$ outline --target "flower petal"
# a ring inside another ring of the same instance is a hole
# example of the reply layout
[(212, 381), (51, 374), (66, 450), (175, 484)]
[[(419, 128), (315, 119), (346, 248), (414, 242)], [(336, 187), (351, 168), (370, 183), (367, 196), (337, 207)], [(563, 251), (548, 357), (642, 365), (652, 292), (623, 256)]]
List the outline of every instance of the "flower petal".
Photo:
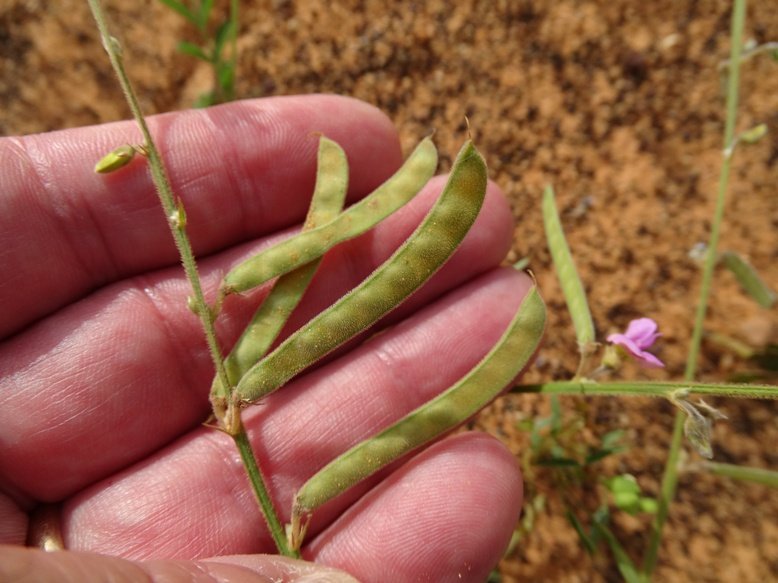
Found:
[(625, 335), (638, 345), (642, 349), (649, 348), (660, 334), (657, 331), (658, 327), (655, 321), (649, 318), (640, 318), (631, 321), (628, 326)]
[(663, 368), (665, 364), (654, 355), (644, 350), (626, 334), (612, 334), (607, 337), (607, 341), (613, 344), (621, 347), (637, 360), (639, 364), (648, 368)]

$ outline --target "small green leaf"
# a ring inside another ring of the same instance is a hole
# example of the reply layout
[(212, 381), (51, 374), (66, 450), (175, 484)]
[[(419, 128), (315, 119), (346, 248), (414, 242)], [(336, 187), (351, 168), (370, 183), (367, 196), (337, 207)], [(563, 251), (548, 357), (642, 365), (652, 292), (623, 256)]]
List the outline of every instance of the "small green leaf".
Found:
[(576, 516), (572, 511), (568, 510), (566, 513), (566, 517), (571, 524), (578, 535), (585, 549), (589, 555), (594, 555), (597, 550), (597, 544), (587, 532)]
[(604, 524), (595, 522), (593, 525), (594, 530), (600, 533), (607, 542), (616, 561), (619, 571), (627, 583), (641, 583), (641, 578), (638, 571), (633, 562), (610, 529)]
[(605, 481), (605, 484), (611, 492), (614, 503), (619, 509), (633, 515), (637, 513), (639, 509), (640, 495), (640, 488), (635, 478), (630, 474), (622, 474)]
[(195, 108), (203, 108), (208, 107), (215, 104), (215, 98), (213, 92), (206, 92), (199, 95), (193, 104)]
[(231, 63), (222, 62), (217, 67), (217, 75), (219, 86), (221, 87), (225, 94), (230, 95), (234, 84), (234, 76), (235, 70)]
[(610, 455), (625, 451), (627, 448), (620, 443), (624, 436), (624, 431), (620, 430), (615, 430), (605, 434), (601, 440), (601, 447), (590, 450), (585, 460), (585, 465), (589, 465), (601, 460)]
[(199, 9), (196, 17), (197, 21), (196, 25), (197, 25), (199, 29), (203, 31), (205, 30), (214, 4), (214, 0), (201, 0)]
[(232, 36), (234, 28), (233, 21), (226, 21), (217, 29), (214, 40), (214, 56), (217, 61), (220, 60), (222, 51), (226, 43)]
[(618, 430), (613, 430), (607, 433), (603, 436), (601, 441), (602, 445), (602, 448), (611, 450), (613, 451), (622, 450), (625, 448), (620, 443), (623, 438), (625, 433), (624, 430), (616, 429)]
[(587, 454), (584, 461), (584, 465), (590, 465), (602, 460), (615, 452), (615, 450), (605, 449), (598, 448), (591, 451)]
[(178, 13), (194, 25), (199, 27), (197, 16), (186, 6), (180, 2), (173, 0), (160, 0), (162, 3)]
[(559, 457), (551, 457), (549, 458), (544, 458), (537, 461), (535, 465), (546, 467), (577, 467), (581, 465), (575, 460), (569, 458)]
[(641, 512), (649, 514), (656, 514), (658, 510), (658, 503), (656, 499), (648, 497), (641, 497), (639, 501), (640, 509)]
[(210, 63), (212, 60), (210, 56), (199, 46), (193, 43), (185, 41), (181, 41), (177, 46), (177, 50), (182, 53), (190, 56)]
[(748, 262), (735, 252), (728, 251), (721, 254), (720, 261), (733, 273), (743, 289), (762, 307), (768, 309), (772, 307), (776, 300), (776, 293), (764, 282), (756, 271)]
[(625, 492), (621, 493), (617, 493), (613, 494), (614, 504), (621, 510), (631, 515), (635, 515), (639, 509), (639, 496), (630, 492)]
[(634, 476), (630, 474), (623, 474), (614, 477), (608, 481), (609, 489), (615, 494), (623, 494), (627, 493), (632, 494), (640, 494), (640, 488)]

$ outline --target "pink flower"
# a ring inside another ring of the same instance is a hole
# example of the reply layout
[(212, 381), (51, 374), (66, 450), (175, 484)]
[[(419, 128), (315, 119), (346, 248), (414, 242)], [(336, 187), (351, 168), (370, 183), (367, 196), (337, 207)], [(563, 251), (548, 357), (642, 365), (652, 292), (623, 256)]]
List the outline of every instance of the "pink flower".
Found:
[(617, 346), (622, 348), (631, 355), (642, 365), (649, 368), (663, 368), (665, 364), (652, 354), (646, 351), (660, 335), (657, 331), (657, 326), (656, 322), (649, 318), (641, 318), (630, 321), (625, 334), (612, 334), (607, 337), (607, 341)]

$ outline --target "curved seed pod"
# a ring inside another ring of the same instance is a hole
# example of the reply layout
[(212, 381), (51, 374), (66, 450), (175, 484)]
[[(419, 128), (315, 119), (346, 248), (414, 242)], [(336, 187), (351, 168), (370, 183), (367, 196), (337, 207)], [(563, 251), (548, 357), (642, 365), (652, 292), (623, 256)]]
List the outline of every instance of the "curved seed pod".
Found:
[[(225, 366), (230, 383), (234, 385), (246, 371), (265, 355), (302, 297), (320, 263), (317, 259), (279, 278), (268, 296), (259, 307), (250, 323), (225, 360)], [(319, 143), (316, 184), (303, 230), (309, 230), (334, 219), (343, 207), (348, 187), (348, 163), (345, 153), (337, 143), (322, 136)], [(216, 377), (212, 383), (211, 395), (223, 395), (227, 392)]]
[(545, 324), (545, 307), (535, 285), (526, 295), (509, 326), (495, 346), (468, 374), (448, 389), (376, 436), (362, 442), (331, 462), (306, 482), (297, 493), (293, 504), (291, 534), (292, 544), (299, 546), (306, 527), (307, 518), (313, 510), (388, 464), (461, 424), (496, 397), (502, 389), (514, 379), (529, 361), (540, 343)]
[(371, 194), (353, 205), (335, 219), (314, 229), (296, 235), (252, 257), (235, 267), (225, 276), (221, 289), (221, 295), (248, 291), (277, 276), (288, 272), (315, 259), (337, 244), (362, 234), (412, 199), (433, 175), (437, 166), (437, 150), (429, 137), (421, 142), (399, 170), (389, 179)]
[(377, 321), (395, 307), (423, 284), (453, 253), (469, 230), (478, 215), (485, 195), (487, 176), (485, 162), (469, 140), (460, 151), (443, 192), (424, 220), (396, 252), (357, 287), (288, 338), (273, 352), (247, 372), (238, 384), (237, 392), (242, 401), (253, 402), (279, 388), (296, 374)]
[(595, 336), (594, 326), (584, 289), (573, 261), (556, 208), (553, 189), (549, 184), (544, 191), (542, 205), (542, 211), (545, 231), (547, 242), (557, 274), (574, 326), (580, 351), (584, 357), (593, 345)]

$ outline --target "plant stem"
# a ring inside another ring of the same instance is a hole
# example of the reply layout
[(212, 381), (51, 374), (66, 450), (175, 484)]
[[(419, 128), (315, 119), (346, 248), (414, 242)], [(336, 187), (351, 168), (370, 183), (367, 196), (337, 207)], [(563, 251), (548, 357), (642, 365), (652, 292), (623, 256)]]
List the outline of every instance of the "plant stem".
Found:
[[(213, 314), (205, 300), (191, 244), (186, 234), (184, 213), (182, 204), (174, 195), (165, 170), (163, 161), (154, 142), (134, 91), (124, 68), (119, 43), (109, 33), (99, 0), (89, 0), (89, 5), (98, 28), (103, 44), (118, 78), (124, 95), (145, 140), (144, 147), (148, 157), (152, 178), (166, 216), (187, 277), (193, 290), (194, 308), (201, 322), (217, 375), (224, 390), (222, 396), (225, 403), (229, 401), (226, 417), (227, 421), (226, 432), (232, 436), (237, 446), (261, 509), (280, 553), (291, 557), (298, 556), (287, 546), (283, 529), (270, 499), (267, 489), (240, 419), (240, 412), (231, 398), (233, 390), (229, 382), (215, 330)], [(221, 424), (225, 421), (224, 411), (218, 410), (215, 404), (214, 411)]]
[(584, 382), (573, 380), (567, 381), (552, 382), (534, 385), (521, 385), (513, 387), (509, 392), (516, 393), (532, 393), (554, 395), (567, 395), (590, 396), (598, 395), (640, 397), (668, 397), (678, 390), (688, 390), (690, 394), (735, 398), (762, 399), (778, 399), (778, 386), (716, 383), (707, 383), (627, 381), (609, 382)]
[[(101, 36), (103, 45), (115, 71), (128, 104), (144, 138), (144, 145), (148, 158), (153, 181), (156, 187), (159, 199), (167, 218), (179, 212), (179, 205), (176, 201), (166, 173), (162, 159), (152, 137), (138, 101), (125, 70), (118, 41), (111, 36), (108, 30), (99, 0), (89, 0), (89, 4)], [(223, 363), (222, 355), (216, 337), (211, 311), (206, 304), (191, 244), (182, 225), (177, 226), (169, 220), (170, 229), (180, 256), (182, 264), (193, 291), (194, 307), (203, 327), (210, 352), (219, 378), (228, 386), (226, 373)]]
[(242, 425), (239, 431), (233, 438), (241, 456), (247, 474), (256, 498), (261, 509), (271, 535), (280, 553), (285, 556), (296, 558), (300, 557), (299, 552), (289, 547), (283, 526), (279, 520), (255, 457), (245, 429)]
[[(685, 369), (684, 379), (690, 381), (695, 377), (705, 318), (717, 253), (720, 230), (723, 220), (734, 141), (739, 87), (739, 71), (741, 62), (742, 42), (746, 8), (746, 0), (735, 0), (731, 18), (730, 47), (730, 65), (728, 73), (724, 143), (724, 157), (718, 187), (716, 204), (702, 277), (701, 287), (690, 348)], [(675, 494), (678, 475), (678, 461), (682, 440), (683, 414), (676, 413), (672, 439), (662, 481), (657, 513), (654, 520), (652, 531), (642, 569), (644, 579), (649, 580), (656, 566), (662, 532), (669, 510), (669, 506)]]

